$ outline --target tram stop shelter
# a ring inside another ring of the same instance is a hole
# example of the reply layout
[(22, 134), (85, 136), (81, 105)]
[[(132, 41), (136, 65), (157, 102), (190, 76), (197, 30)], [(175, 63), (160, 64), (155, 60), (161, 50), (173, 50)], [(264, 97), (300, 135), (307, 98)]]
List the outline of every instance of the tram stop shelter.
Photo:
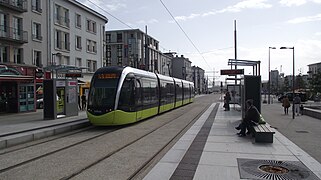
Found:
[[(43, 81), (43, 89), (44, 99), (43, 97), (44, 105), (43, 118), (46, 120), (72, 116), (78, 116), (78, 102), (79, 104), (78, 93), (79, 89), (78, 84), (78, 79), (76, 78), (82, 77), (82, 68), (72, 66), (64, 65), (51, 65), (44, 69), (47, 71), (51, 71), (52, 79), (47, 79)], [(53, 78), (54, 72), (55, 74), (55, 78)]]

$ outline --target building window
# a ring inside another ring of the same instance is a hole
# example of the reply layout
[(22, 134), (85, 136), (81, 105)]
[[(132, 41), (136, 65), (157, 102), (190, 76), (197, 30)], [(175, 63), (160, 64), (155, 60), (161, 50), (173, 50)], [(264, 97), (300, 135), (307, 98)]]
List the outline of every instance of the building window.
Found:
[(107, 34), (106, 37), (107, 44), (108, 43), (112, 42), (111, 41), (111, 34)]
[(87, 60), (87, 71), (90, 72), (95, 72), (97, 69), (97, 62), (93, 60)]
[(13, 18), (13, 23), (12, 21), (13, 26), (13, 30), (12, 28), (13, 33), (12, 35), (14, 40), (15, 39), (20, 40), (22, 35), (22, 18), (14, 17)]
[(41, 61), (42, 63), (41, 58), (41, 51), (34, 50), (33, 53), (33, 65), (35, 65), (39, 67), (42, 67), (42, 65)]
[(23, 49), (21, 48), (13, 48), (14, 62), (14, 63), (21, 64), (22, 62), (22, 55)]
[(87, 70), (88, 72), (92, 72), (91, 61), (89, 60), (87, 60)]
[(75, 61), (75, 66), (77, 67), (81, 67), (82, 65), (82, 59), (77, 57)]
[(57, 49), (69, 51), (70, 49), (70, 37), (69, 33), (58, 30), (56, 30), (55, 37), (55, 48)]
[(80, 14), (76, 14), (76, 26), (77, 28), (81, 28), (81, 15)]
[(8, 59), (9, 53), (9, 47), (5, 46), (0, 46), (0, 63), (4, 63), (9, 62), (9, 57)]
[(38, 40), (42, 40), (41, 31), (41, 24), (39, 23), (33, 22), (33, 23), (32, 38)]
[(81, 36), (76, 36), (76, 49), (80, 50), (81, 48), (82, 50), (81, 41)]
[(69, 16), (69, 9), (67, 9), (63, 7), (56, 4), (55, 7), (54, 15), (55, 19), (55, 23), (56, 23), (63, 26), (69, 27), (69, 21), (70, 23)]
[(121, 33), (117, 33), (117, 42), (122, 42), (122, 34)]
[(65, 66), (66, 65), (70, 65), (70, 57), (68, 56), (64, 56), (65, 61), (64, 59)]
[(41, 4), (41, 0), (32, 0), (32, 10), (40, 13), (42, 12)]
[(95, 72), (97, 69), (97, 65), (96, 61), (92, 61), (93, 72)]
[(92, 20), (87, 19), (87, 31), (92, 33), (96, 33), (97, 29), (96, 26), (96, 22)]
[(89, 40), (87, 38), (86, 46), (87, 44), (87, 52), (93, 53), (97, 53), (97, 43), (95, 41)]

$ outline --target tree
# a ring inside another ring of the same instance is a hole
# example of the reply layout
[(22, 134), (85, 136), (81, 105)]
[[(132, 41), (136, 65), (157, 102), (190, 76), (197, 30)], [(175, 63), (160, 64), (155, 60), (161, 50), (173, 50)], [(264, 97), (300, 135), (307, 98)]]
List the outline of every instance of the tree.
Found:
[(289, 85), (289, 78), (287, 75), (284, 79), (284, 83), (282, 87), (283, 92), (287, 92), (291, 90), (290, 86)]
[(301, 74), (301, 73), (296, 77), (296, 81), (295, 86), (296, 84), (295, 88), (298, 89), (306, 89), (306, 83), (305, 83)]
[(312, 75), (312, 78), (309, 79), (310, 87), (311, 91), (315, 94), (317, 94), (319, 92), (320, 94), (321, 90), (321, 71), (316, 72), (318, 73)]

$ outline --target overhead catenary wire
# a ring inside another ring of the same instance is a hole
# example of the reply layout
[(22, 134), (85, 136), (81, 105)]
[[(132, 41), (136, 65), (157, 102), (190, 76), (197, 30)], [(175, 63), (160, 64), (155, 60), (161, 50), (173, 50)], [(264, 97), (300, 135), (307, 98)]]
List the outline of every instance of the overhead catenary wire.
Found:
[(131, 29), (135, 29), (133, 28), (132, 27), (121, 20), (104, 9), (103, 9), (95, 3), (90, 0), (85, 0), (91, 3), (98, 8), (112, 17), (124, 25), (130, 28)]
[(180, 25), (178, 22), (167, 7), (163, 2), (164, 1), (160, 0), (161, 3), (173, 19), (180, 29), (184, 34), (189, 41), (201, 56), (202, 58), (208, 66), (209, 67), (211, 68), (211, 66), (209, 65), (204, 57), (200, 51), (193, 42), (184, 30)]

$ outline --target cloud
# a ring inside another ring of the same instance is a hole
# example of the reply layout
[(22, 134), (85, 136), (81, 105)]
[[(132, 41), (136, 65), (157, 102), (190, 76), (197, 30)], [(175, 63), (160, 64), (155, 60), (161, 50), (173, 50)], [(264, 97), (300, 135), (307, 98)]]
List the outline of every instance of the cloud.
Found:
[[(273, 6), (270, 4), (264, 3), (268, 0), (246, 0), (244, 1), (243, 1), (231, 6), (229, 6), (220, 10), (214, 10), (203, 13), (194, 13), (187, 16), (177, 16), (174, 18), (178, 21), (184, 21), (192, 19), (199, 17), (205, 17), (218, 14), (219, 13), (225, 13), (229, 12), (233, 13), (240, 12), (245, 9), (263, 9), (270, 8)], [(171, 23), (174, 21), (170, 21)]]
[(156, 19), (151, 19), (149, 20), (145, 21), (147, 20), (140, 20), (135, 23), (139, 24), (152, 24), (160, 22)]
[(296, 24), (308, 22), (319, 21), (321, 21), (321, 14), (319, 14), (312, 16), (300, 17), (292, 19), (287, 21), (287, 23)]
[(317, 36), (321, 36), (321, 32), (316, 32), (315, 35)]
[(281, 0), (279, 3), (285, 6), (291, 7), (292, 6), (300, 6), (305, 4), (309, 2), (320, 4), (321, 2), (321, 0)]
[(217, 11), (221, 13), (228, 12), (239, 12), (243, 10), (244, 9), (263, 9), (270, 8), (273, 6), (270, 4), (264, 3), (267, 1), (265, 0), (247, 0), (240, 2), (232, 6), (228, 6), (227, 8)]
[[(108, 3), (105, 2), (100, 0), (78, 0), (78, 1), (87, 6), (96, 10), (100, 9), (96, 7), (97, 6), (108, 11), (116, 11), (120, 9), (126, 8), (128, 6), (124, 3), (122, 3), (118, 1), (111, 1)], [(93, 6), (94, 3), (96, 6)]]

